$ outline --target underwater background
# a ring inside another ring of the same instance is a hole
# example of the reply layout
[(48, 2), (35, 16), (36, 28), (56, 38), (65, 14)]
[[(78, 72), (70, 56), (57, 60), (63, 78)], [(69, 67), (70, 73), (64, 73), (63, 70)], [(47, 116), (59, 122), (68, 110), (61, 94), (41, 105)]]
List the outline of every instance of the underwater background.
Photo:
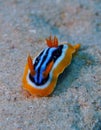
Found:
[[(101, 0), (35, 0), (0, 0), (0, 130), (66, 130), (101, 130)], [(22, 82), (22, 77), (27, 57), (29, 53), (34, 57), (36, 54), (46, 47), (45, 39), (51, 35), (57, 36), (59, 40), (59, 45), (62, 42), (68, 42), (73, 44), (80, 43), (81, 47), (77, 54), (74, 55), (71, 65), (59, 76), (58, 82), (54, 91), (49, 97), (40, 98), (29, 96), (28, 97), (24, 95), (21, 88)]]

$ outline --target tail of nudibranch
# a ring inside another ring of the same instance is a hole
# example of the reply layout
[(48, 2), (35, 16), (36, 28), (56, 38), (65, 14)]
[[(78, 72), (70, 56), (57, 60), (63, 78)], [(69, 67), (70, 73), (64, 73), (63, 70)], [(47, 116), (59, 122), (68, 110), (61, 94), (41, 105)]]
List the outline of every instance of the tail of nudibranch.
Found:
[(76, 53), (79, 49), (80, 47), (80, 44), (77, 44), (73, 46), (75, 50)]
[(79, 49), (80, 48), (80, 44), (78, 44), (74, 45), (74, 46), (69, 43), (68, 44), (69, 49), (72, 54), (76, 53)]

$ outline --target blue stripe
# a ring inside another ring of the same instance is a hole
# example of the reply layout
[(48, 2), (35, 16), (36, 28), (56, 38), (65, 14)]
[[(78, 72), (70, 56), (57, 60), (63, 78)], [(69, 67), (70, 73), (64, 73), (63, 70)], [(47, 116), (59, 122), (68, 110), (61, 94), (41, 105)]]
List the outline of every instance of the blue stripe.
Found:
[(44, 51), (45, 52), (41, 55), (40, 60), (38, 64), (35, 69), (36, 71), (40, 66), (46, 53), (48, 49), (47, 47)]
[[(55, 52), (53, 51), (57, 49), (55, 48), (49, 48), (48, 54), (44, 62), (40, 67), (40, 73), (39, 78), (39, 82), (42, 82), (43, 77), (44, 79), (42, 72), (43, 74), (44, 69), (45, 70), (47, 66), (47, 64), (52, 56), (52, 53)], [(44, 59), (43, 58), (43, 60), (44, 60)]]
[(44, 51), (45, 52), (41, 55), (40, 60), (38, 64), (35, 68), (36, 74), (34, 77), (35, 82), (37, 82), (39, 77), (40, 77), (38, 71), (38, 70), (40, 67), (46, 53), (48, 49), (47, 47)]

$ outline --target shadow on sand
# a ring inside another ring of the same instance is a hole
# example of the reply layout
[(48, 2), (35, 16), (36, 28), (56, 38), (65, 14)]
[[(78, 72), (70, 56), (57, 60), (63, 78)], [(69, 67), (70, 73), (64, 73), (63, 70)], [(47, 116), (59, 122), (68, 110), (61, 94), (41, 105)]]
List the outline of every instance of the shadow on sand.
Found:
[(72, 87), (72, 83), (80, 77), (80, 72), (82, 68), (86, 68), (90, 66), (91, 65), (93, 65), (95, 61), (94, 62), (94, 57), (89, 54), (85, 52), (82, 52), (82, 50), (80, 51), (74, 56), (73, 57), (71, 64), (70, 63), (69, 67), (67, 67), (64, 71), (59, 77), (57, 83), (57, 84), (53, 93), (51, 96), (54, 95), (54, 96), (56, 95), (60, 95), (65, 92), (66, 92), (68, 88)]

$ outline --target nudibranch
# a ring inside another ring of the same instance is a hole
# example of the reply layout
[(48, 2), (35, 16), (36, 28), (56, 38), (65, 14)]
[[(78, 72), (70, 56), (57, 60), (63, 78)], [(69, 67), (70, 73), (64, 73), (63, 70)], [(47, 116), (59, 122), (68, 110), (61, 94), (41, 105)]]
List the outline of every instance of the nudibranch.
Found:
[(56, 85), (58, 77), (71, 62), (72, 58), (72, 55), (76, 52), (77, 52), (80, 47), (80, 44), (72, 45), (68, 43), (66, 43), (58, 45), (58, 41), (57, 37), (55, 37), (52, 39), (51, 35), (47, 40), (46, 38), (46, 42), (48, 46), (48, 47), (44, 49), (44, 50), (39, 53), (39, 55), (32, 60), (31, 56), (29, 55), (27, 59), (27, 63), (26, 63), (22, 80), (22, 84), (23, 88), (29, 92), (31, 94), (35, 96), (46, 96), (50, 95), (53, 91)]

